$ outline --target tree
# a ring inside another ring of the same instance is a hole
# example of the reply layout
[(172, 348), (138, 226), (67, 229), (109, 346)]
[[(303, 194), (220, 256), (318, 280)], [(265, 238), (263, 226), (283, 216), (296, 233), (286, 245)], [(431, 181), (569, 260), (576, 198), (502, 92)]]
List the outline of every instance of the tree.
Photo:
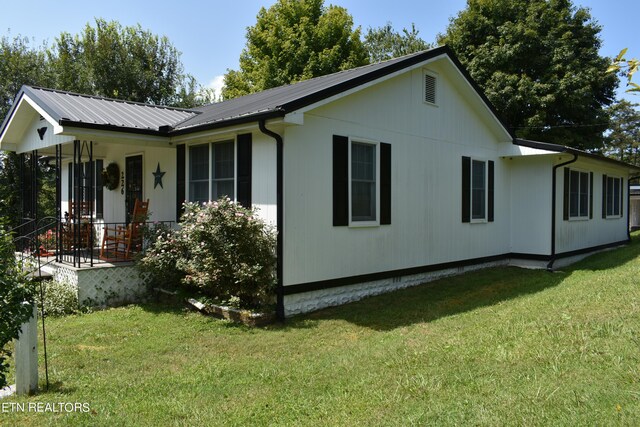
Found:
[(433, 47), (418, 36), (419, 32), (412, 23), (410, 31), (403, 27), (402, 33), (397, 32), (393, 29), (392, 25), (389, 21), (386, 25), (374, 29), (369, 27), (365, 36), (364, 44), (368, 52), (370, 62), (375, 63), (413, 53)]
[(240, 70), (227, 70), (222, 96), (225, 100), (231, 98), (367, 64), (367, 53), (360, 38), (360, 28), (353, 29), (353, 20), (344, 8), (332, 5), (325, 7), (322, 0), (279, 0), (268, 9), (260, 8), (255, 25), (247, 29), (247, 43), (240, 56)]
[[(0, 117), (4, 118), (13, 104), (16, 95), (23, 84), (45, 86), (53, 86), (53, 76), (47, 60), (46, 51), (46, 46), (31, 47), (29, 38), (18, 36), (13, 37), (5, 36), (0, 37)], [(2, 152), (0, 156), (0, 217), (9, 219), (8, 226), (13, 227), (17, 226), (21, 217), (20, 200), (21, 195), (20, 164), (20, 156), (12, 152)], [(21, 170), (28, 170), (26, 167)]]
[(605, 154), (622, 161), (640, 166), (640, 113), (637, 109), (639, 105), (623, 100), (615, 104), (611, 105), (608, 109), (611, 124), (610, 131), (605, 140)]
[(161, 37), (141, 28), (141, 25), (123, 27), (116, 21), (107, 22), (103, 19), (96, 19), (95, 27), (87, 24), (81, 33), (74, 36), (63, 31), (57, 39), (48, 56), (55, 75), (55, 88), (64, 90), (134, 101), (165, 105), (194, 106), (197, 102), (197, 93), (195, 81), (192, 76), (185, 74), (180, 58), (180, 53), (170, 42), (166, 36)]
[(607, 73), (615, 73), (619, 72), (627, 81), (627, 92), (640, 92), (640, 85), (632, 81), (634, 75), (640, 66), (640, 60), (636, 58), (626, 59), (627, 48), (623, 48), (607, 70)]
[(617, 79), (614, 74), (604, 74), (610, 61), (598, 54), (601, 43), (599, 36), (601, 28), (591, 17), (589, 11), (583, 8), (575, 8), (569, 0), (468, 0), (468, 7), (452, 20), (445, 34), (439, 36), (439, 42), (450, 46), (509, 126), (518, 137), (534, 139), (585, 149), (600, 148), (608, 123), (605, 107), (613, 102)]

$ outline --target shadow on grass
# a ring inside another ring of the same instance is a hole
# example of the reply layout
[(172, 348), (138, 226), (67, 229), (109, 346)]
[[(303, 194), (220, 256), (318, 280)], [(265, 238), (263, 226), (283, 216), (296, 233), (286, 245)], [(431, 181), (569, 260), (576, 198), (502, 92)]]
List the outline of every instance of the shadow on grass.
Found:
[(603, 251), (588, 257), (566, 268), (567, 271), (575, 271), (579, 270), (594, 271), (598, 271), (605, 270), (619, 266), (638, 258), (640, 255), (640, 232), (633, 232), (630, 243), (621, 247)]
[(561, 271), (550, 273), (544, 270), (529, 270), (512, 267), (504, 267), (492, 268), (441, 279), (414, 287), (369, 298), (343, 306), (329, 308), (290, 320), (293, 327), (299, 322), (309, 320), (340, 319), (377, 330), (383, 331), (418, 323), (435, 321), (440, 318), (451, 316), (532, 294), (557, 286), (574, 271), (599, 271), (613, 269), (640, 257), (640, 233), (635, 233), (630, 244), (616, 249), (597, 253)]
[[(418, 323), (431, 322), (441, 318), (453, 316), (479, 308), (494, 305), (498, 303), (538, 292), (558, 285), (568, 275), (563, 273), (551, 273), (541, 270), (527, 270), (514, 267), (498, 267), (468, 273), (441, 279), (421, 285), (369, 298), (342, 306), (329, 308), (303, 316), (299, 320), (308, 319), (321, 320), (340, 319), (380, 331), (385, 331)], [(291, 320), (293, 327), (299, 319)]]

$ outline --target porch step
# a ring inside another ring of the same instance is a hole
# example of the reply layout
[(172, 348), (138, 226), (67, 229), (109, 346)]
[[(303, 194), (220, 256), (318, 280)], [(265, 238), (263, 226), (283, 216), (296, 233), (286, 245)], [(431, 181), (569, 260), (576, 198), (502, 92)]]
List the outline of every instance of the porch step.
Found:
[(49, 272), (43, 270), (40, 274), (36, 271), (35, 271), (28, 273), (28, 277), (33, 281), (39, 282), (40, 281), (50, 280), (53, 279), (53, 275)]

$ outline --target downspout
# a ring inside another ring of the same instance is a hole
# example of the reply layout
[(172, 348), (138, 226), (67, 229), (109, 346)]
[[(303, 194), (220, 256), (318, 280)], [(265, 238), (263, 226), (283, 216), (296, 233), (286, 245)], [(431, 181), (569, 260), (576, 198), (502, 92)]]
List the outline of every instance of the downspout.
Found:
[[(552, 213), (551, 220), (552, 218), (551, 229), (551, 251), (550, 260), (547, 266), (547, 271), (551, 272), (555, 261), (556, 249), (555, 239), (556, 231), (556, 190), (557, 188), (556, 183), (557, 181), (556, 172), (558, 168), (562, 167), (575, 162), (578, 157), (576, 153), (570, 153), (573, 155), (573, 159), (556, 165), (553, 167), (552, 176)], [(590, 195), (592, 197), (594, 196)]]
[(627, 181), (628, 185), (627, 192), (627, 230), (628, 242), (632, 241), (631, 240), (630, 219), (630, 204), (631, 200), (630, 197), (632, 181), (637, 181), (640, 177), (638, 176), (632, 176), (634, 177), (629, 177)]
[(276, 223), (277, 237), (276, 255), (277, 259), (276, 266), (276, 277), (277, 281), (276, 294), (276, 315), (279, 320), (284, 321), (285, 317), (284, 304), (283, 271), (283, 214), (284, 210), (283, 203), (283, 138), (278, 134), (266, 128), (264, 118), (259, 121), (259, 128), (262, 133), (275, 139), (277, 150), (276, 168), (277, 182), (277, 219)]

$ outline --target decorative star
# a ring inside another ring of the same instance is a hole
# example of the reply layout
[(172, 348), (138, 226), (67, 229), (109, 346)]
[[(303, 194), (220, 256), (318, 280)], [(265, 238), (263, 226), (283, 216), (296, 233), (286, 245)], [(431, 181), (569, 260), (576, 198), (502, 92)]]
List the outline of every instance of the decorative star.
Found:
[(159, 184), (162, 189), (163, 187), (162, 178), (165, 174), (167, 172), (161, 172), (159, 162), (158, 163), (157, 168), (155, 172), (153, 172), (154, 178), (155, 178), (154, 185), (154, 190)]

